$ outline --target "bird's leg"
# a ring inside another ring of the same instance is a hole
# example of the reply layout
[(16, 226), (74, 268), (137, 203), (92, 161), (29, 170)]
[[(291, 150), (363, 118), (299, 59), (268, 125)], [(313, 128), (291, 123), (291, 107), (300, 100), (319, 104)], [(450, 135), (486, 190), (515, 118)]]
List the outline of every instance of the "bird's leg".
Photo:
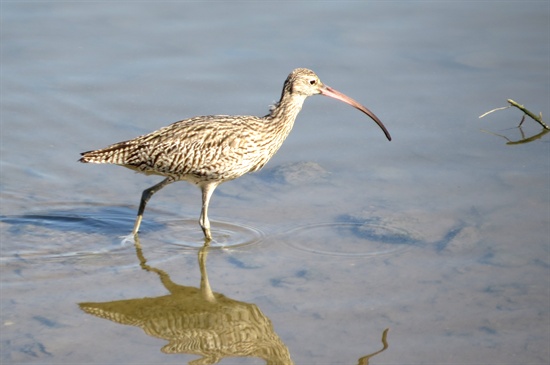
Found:
[(135, 236), (138, 232), (142, 219), (146, 204), (155, 192), (159, 191), (160, 189), (174, 181), (170, 178), (167, 178), (159, 183), (143, 191), (137, 216), (134, 226), (132, 234)]
[(202, 197), (202, 208), (199, 223), (201, 226), (205, 236), (206, 242), (207, 243), (212, 240), (212, 236), (210, 230), (210, 223), (208, 217), (208, 208), (210, 199), (214, 191), (218, 184), (214, 182), (210, 182), (205, 184), (201, 185)]

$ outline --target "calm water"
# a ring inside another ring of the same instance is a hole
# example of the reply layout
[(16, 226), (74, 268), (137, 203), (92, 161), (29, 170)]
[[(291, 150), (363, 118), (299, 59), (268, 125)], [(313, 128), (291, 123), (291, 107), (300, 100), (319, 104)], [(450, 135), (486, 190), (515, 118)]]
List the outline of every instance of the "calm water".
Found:
[[(516, 109), (501, 110), (479, 120), (480, 115), (513, 99), (550, 120), (550, 5), (549, 1), (331, 2), (1, 2), (1, 219), (1, 363), (184, 364), (202, 357), (204, 364), (264, 364), (266, 359), (282, 364), (434, 364), (545, 364), (550, 363), (550, 133), (526, 143), (514, 143), (541, 133), (541, 126), (529, 119), (516, 129), (523, 113)], [(210, 211), (216, 248), (200, 253), (200, 191), (185, 183), (172, 184), (153, 197), (145, 214), (139, 245), (124, 237), (130, 233), (142, 190), (159, 181), (116, 166), (77, 164), (79, 153), (142, 134), (183, 118), (205, 114), (264, 114), (279, 95), (284, 79), (294, 67), (310, 67), (329, 85), (364, 103), (381, 118), (395, 139), (389, 143), (374, 123), (353, 108), (321, 96), (308, 99), (288, 140), (264, 170), (218, 187)], [(380, 353), (385, 328), (389, 347)]]

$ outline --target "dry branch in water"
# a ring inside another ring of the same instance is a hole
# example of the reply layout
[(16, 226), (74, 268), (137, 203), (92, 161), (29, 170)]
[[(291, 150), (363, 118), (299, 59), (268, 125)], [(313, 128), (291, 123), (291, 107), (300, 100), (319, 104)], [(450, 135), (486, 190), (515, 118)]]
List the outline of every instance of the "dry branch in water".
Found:
[(538, 113), (540, 114), (538, 116), (533, 113), (520, 104), (511, 99), (507, 99), (507, 101), (510, 105), (509, 106), (497, 108), (489, 111), (478, 117), (481, 118), (493, 112), (500, 110), (506, 109), (512, 107), (512, 106), (517, 108), (524, 112), (524, 115), (519, 125), (521, 126), (525, 119), (525, 115), (529, 116), (529, 117), (538, 122), (541, 126), (547, 130), (550, 130), (550, 127), (543, 122), (542, 117), (542, 113)]

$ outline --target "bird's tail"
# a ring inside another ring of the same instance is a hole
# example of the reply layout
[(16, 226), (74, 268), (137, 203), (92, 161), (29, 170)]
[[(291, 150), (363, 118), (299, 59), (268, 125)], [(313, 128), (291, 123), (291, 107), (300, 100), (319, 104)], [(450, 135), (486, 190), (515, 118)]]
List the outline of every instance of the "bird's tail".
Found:
[(128, 150), (124, 144), (117, 144), (110, 146), (103, 149), (88, 151), (81, 153), (82, 157), (77, 161), (84, 163), (103, 163), (118, 164), (122, 165), (126, 163), (127, 156), (128, 154)]

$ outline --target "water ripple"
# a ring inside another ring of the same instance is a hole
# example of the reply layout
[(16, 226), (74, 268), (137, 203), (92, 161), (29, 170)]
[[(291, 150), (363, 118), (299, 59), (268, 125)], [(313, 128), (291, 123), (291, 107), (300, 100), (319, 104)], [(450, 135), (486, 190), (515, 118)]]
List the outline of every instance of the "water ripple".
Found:
[[(125, 251), (134, 242), (129, 235), (133, 226), (135, 215), (135, 209), (128, 207), (118, 207), (90, 204), (73, 205), (59, 203), (45, 205), (26, 214), (0, 216), (0, 238), (2, 242), (0, 258), (1, 263), (33, 260), (46, 261), (62, 261), (72, 257), (86, 257), (92, 255), (108, 256), (112, 258), (114, 254)], [(143, 223), (140, 236), (150, 241), (157, 241), (160, 246), (168, 244), (164, 251), (173, 249), (174, 245), (180, 248), (195, 250), (205, 245), (203, 233), (196, 219), (181, 219), (175, 214), (171, 217), (171, 213), (161, 212), (151, 209)], [(264, 236), (263, 232), (247, 226), (212, 220), (213, 241), (209, 244), (214, 248), (239, 247), (261, 242)]]
[[(157, 220), (164, 225), (164, 229), (153, 233), (154, 239), (165, 243), (195, 250), (204, 245), (204, 235), (196, 219), (174, 219)], [(245, 246), (262, 242), (265, 236), (263, 232), (257, 229), (245, 225), (213, 220), (211, 220), (211, 225), (213, 240), (209, 243), (211, 248), (233, 248)], [(140, 234), (140, 237), (145, 237), (145, 235)]]
[(353, 223), (336, 223), (332, 222), (314, 224), (298, 227), (286, 233), (283, 242), (296, 249), (311, 253), (333, 256), (357, 257), (389, 255), (404, 251), (415, 245), (417, 241), (411, 238), (411, 234), (403, 229), (384, 225)]

